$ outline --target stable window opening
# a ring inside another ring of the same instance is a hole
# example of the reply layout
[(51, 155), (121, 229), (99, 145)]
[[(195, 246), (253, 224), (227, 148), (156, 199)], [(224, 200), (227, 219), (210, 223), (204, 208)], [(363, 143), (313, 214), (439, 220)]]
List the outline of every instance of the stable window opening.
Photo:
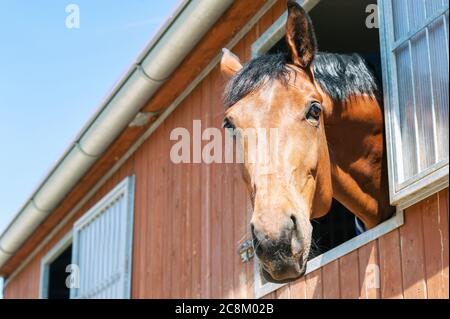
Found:
[(72, 263), (72, 233), (69, 232), (44, 256), (41, 262), (40, 296), (40, 298), (47, 299), (70, 299), (70, 285), (67, 285), (69, 276), (71, 275), (70, 266)]
[(70, 245), (52, 262), (48, 265), (49, 269), (48, 286), (48, 299), (70, 299), (70, 288), (66, 285), (66, 280), (69, 274), (66, 271), (67, 265), (71, 264), (72, 252), (72, 245)]

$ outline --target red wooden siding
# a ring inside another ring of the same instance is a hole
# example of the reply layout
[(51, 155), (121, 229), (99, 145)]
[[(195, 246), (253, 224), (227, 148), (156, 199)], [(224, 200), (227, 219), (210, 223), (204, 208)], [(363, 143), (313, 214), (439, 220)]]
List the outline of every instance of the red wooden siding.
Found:
[[(448, 221), (448, 188), (409, 208), (405, 212), (405, 224), (399, 228), (331, 263), (313, 272), (302, 279), (266, 296), (265, 298), (415, 298), (449, 298), (449, 271), (448, 240), (449, 236)], [(372, 278), (372, 270), (378, 267), (380, 271), (380, 289), (367, 284)]]
[[(212, 126), (220, 127), (224, 110), (221, 101), (224, 82), (217, 66), (180, 105), (126, 163), (101, 189), (16, 276), (9, 281), (5, 291), (5, 298), (37, 298), (39, 294), (40, 260), (72, 227), (73, 223), (127, 175), (136, 174), (133, 256), (132, 298), (205, 298), (216, 297), (253, 298), (253, 262), (242, 263), (237, 253), (238, 246), (249, 237), (249, 221), (251, 216), (248, 197), (240, 173), (240, 166), (230, 164), (173, 164), (169, 159), (170, 148), (173, 143), (169, 139), (170, 131), (177, 127), (185, 127), (191, 130), (193, 120), (200, 119), (203, 128)], [(448, 188), (405, 211), (405, 225), (265, 297), (270, 298), (440, 298), (449, 296), (448, 269)], [(252, 43), (285, 11), (285, 1), (279, 1), (249, 32), (232, 50), (244, 61), (250, 58)], [(374, 264), (380, 268), (381, 288), (377, 289), (368, 284), (367, 275)]]

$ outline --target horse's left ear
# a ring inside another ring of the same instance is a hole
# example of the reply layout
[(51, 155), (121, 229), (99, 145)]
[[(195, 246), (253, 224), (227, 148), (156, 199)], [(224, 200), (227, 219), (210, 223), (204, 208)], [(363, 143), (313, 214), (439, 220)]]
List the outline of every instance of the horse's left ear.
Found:
[(286, 28), (286, 39), (290, 53), (292, 62), (296, 65), (304, 69), (309, 68), (317, 50), (317, 44), (311, 19), (304, 9), (295, 1), (289, 0), (287, 4), (288, 8), (288, 16)]
[(242, 70), (242, 65), (239, 58), (229, 50), (225, 48), (222, 49), (223, 53), (220, 64), (221, 69), (222, 73), (226, 78), (230, 78), (234, 76), (241, 68)]

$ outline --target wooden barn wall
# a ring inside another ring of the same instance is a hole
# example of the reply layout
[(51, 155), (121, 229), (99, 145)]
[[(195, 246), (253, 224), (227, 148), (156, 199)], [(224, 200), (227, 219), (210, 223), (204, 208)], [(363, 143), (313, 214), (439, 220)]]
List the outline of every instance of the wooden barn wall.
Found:
[[(405, 210), (405, 224), (399, 228), (321, 268), (269, 295), (265, 298), (413, 298), (449, 298), (449, 264), (448, 193), (446, 189)], [(373, 270), (378, 268), (380, 275), (380, 285), (378, 289), (367, 283), (373, 279)]]
[[(249, 237), (249, 201), (241, 178), (239, 165), (229, 164), (173, 164), (168, 156), (172, 143), (169, 139), (171, 129), (178, 127), (192, 128), (192, 119), (200, 119), (203, 127), (221, 127), (223, 111), (221, 100), (223, 81), (217, 66), (178, 108), (153, 134), (127, 162), (45, 247), (33, 259), (24, 269), (8, 282), (5, 292), (5, 298), (39, 298), (40, 260), (70, 229), (73, 223), (126, 176), (135, 174), (136, 178), (132, 291), (132, 298), (229, 298), (253, 298), (253, 262), (242, 264), (236, 248)], [(448, 297), (448, 188), (405, 211), (405, 225), (310, 274), (305, 277), (270, 294), (265, 298), (421, 298)], [(280, 1), (271, 9), (233, 50), (244, 61), (249, 58), (251, 44), (285, 11), (284, 2)], [(381, 280), (381, 289), (367, 289), (366, 272), (369, 264), (379, 265)]]
[[(231, 164), (173, 164), (169, 157), (170, 147), (175, 142), (169, 143), (170, 132), (177, 127), (186, 127), (192, 132), (192, 119), (201, 120), (202, 128), (211, 127), (222, 127), (224, 109), (221, 99), (224, 86), (224, 80), (217, 65), (212, 71), (190, 95), (163, 124), (136, 155), (136, 177), (137, 195), (137, 212), (135, 220), (135, 247), (142, 247), (134, 250), (133, 270), (136, 275), (133, 279), (132, 296), (142, 298), (168, 298), (191, 297), (195, 298), (222, 297), (251, 297), (253, 292), (252, 282), (253, 278), (252, 263), (242, 264), (236, 250), (241, 242), (249, 238), (248, 228), (250, 217), (248, 211), (249, 202), (242, 180), (239, 166)], [(279, 1), (249, 32), (232, 50), (244, 61), (251, 57), (251, 44), (285, 11), (285, 1)]]

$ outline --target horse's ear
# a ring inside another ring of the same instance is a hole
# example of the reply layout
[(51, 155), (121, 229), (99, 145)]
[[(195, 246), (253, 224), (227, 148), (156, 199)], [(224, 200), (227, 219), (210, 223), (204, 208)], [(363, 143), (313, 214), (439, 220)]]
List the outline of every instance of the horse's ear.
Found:
[(242, 70), (242, 66), (238, 57), (229, 50), (225, 48), (221, 50), (223, 51), (223, 53), (220, 65), (222, 73), (226, 78), (230, 78), (234, 76), (241, 68)]
[(305, 69), (309, 67), (315, 55), (317, 48), (317, 44), (312, 23), (310, 17), (300, 5), (293, 0), (289, 0), (287, 4), (288, 8), (288, 16), (286, 28), (286, 40), (290, 53), (292, 62), (298, 66)]

